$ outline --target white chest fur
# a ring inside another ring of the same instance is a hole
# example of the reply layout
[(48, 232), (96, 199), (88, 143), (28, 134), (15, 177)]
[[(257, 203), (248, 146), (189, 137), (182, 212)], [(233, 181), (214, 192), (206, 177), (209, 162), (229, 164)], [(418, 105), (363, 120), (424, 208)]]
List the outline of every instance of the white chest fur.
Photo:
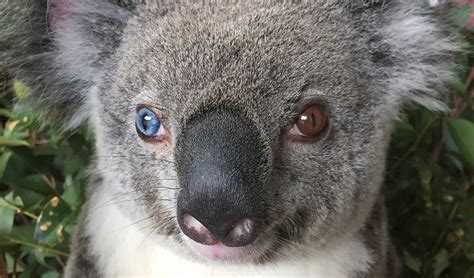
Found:
[[(98, 256), (97, 266), (106, 277), (242, 277), (341, 277), (347, 277), (355, 271), (367, 271), (370, 263), (370, 257), (366, 248), (358, 240), (352, 240), (324, 252), (317, 252), (309, 258), (289, 260), (261, 266), (244, 265), (236, 266), (211, 264), (207, 265), (190, 261), (171, 251), (166, 245), (166, 239), (159, 242), (155, 238), (151, 239), (148, 233), (143, 231), (122, 213), (116, 205), (108, 205), (92, 212), (89, 216), (86, 229), (91, 236), (91, 247)], [(108, 202), (107, 194), (97, 194), (94, 198), (98, 204)]]

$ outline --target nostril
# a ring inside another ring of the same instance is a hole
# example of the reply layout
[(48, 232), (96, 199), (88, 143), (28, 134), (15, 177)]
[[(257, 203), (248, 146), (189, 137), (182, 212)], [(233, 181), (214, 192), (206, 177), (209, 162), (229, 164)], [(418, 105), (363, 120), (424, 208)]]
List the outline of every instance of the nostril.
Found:
[(218, 243), (218, 240), (214, 238), (214, 237), (204, 225), (195, 218), (188, 214), (184, 214), (182, 220), (183, 228), (182, 226), (183, 231), (188, 237), (197, 242), (202, 244), (209, 245), (214, 245)]
[(243, 218), (233, 224), (224, 239), (228, 244), (233, 245), (242, 245), (242, 243), (247, 242), (252, 238), (254, 230), (254, 226), (255, 226), (253, 221), (247, 218)]
[(184, 214), (181, 218), (180, 225), (184, 234), (194, 241), (206, 245), (215, 245), (220, 242), (229, 247), (238, 247), (245, 246), (253, 242), (255, 235), (255, 222), (247, 218), (243, 218), (235, 222), (224, 230), (226, 232), (219, 235), (219, 233), (213, 235), (211, 231), (198, 220), (194, 217), (188, 214)]

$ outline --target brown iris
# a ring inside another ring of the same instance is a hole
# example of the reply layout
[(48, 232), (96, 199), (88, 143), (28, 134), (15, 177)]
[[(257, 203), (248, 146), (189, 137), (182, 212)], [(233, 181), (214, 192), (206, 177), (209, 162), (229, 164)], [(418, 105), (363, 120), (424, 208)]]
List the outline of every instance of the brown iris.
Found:
[(304, 111), (300, 116), (296, 123), (296, 126), (301, 136), (310, 137), (315, 137), (324, 129), (327, 119), (325, 114), (318, 105), (314, 105), (307, 107)]

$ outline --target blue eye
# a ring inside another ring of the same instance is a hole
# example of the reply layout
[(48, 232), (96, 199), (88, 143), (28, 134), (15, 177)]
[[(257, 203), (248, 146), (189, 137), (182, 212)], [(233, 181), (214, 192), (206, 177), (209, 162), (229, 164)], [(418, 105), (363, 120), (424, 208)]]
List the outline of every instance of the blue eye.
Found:
[(156, 114), (146, 107), (142, 107), (137, 111), (136, 124), (137, 131), (139, 132), (139, 135), (147, 137), (155, 137), (159, 135), (163, 132), (163, 128), (159, 119)]

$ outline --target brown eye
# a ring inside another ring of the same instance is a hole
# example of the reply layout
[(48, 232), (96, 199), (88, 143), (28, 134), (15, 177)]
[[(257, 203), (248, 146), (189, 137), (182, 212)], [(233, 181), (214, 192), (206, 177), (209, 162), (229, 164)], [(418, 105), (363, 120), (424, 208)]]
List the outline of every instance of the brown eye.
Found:
[(310, 138), (315, 138), (318, 134), (322, 132), (326, 124), (327, 118), (325, 114), (318, 105), (311, 105), (305, 109), (291, 129), (290, 131), (290, 135), (299, 137)]

